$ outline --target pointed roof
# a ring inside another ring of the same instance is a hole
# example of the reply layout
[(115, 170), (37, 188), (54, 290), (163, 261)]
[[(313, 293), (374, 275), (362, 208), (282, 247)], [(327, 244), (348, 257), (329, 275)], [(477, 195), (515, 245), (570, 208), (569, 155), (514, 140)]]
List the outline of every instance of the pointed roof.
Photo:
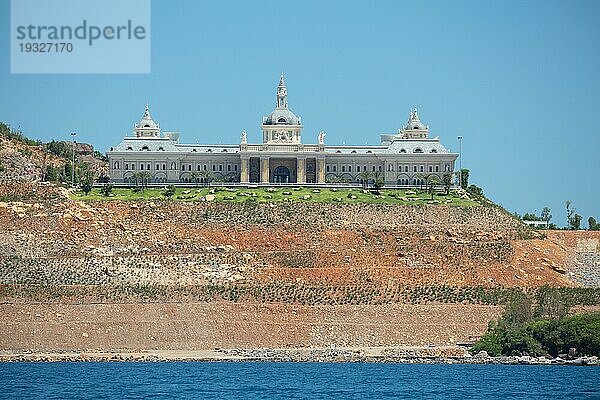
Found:
[(145, 110), (142, 117), (142, 120), (152, 120), (152, 118), (149, 111), (149, 107), (148, 103), (146, 103)]
[(145, 109), (140, 122), (136, 123), (134, 127), (134, 132), (136, 137), (160, 137), (160, 126), (152, 118), (149, 110), (149, 106), (150, 105), (146, 104)]
[(411, 110), (410, 115), (406, 124), (404, 128), (406, 130), (426, 130), (429, 128), (424, 124), (422, 123), (420, 119), (418, 114), (417, 107), (413, 107)]

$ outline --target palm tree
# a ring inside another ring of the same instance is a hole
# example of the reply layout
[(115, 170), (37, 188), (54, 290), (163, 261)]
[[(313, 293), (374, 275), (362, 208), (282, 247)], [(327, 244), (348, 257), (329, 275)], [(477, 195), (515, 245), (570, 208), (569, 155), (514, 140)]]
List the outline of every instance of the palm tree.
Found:
[(191, 174), (192, 181), (193, 180), (196, 184), (197, 187), (199, 182), (199, 181), (202, 175), (202, 172), (200, 171), (193, 171)]
[(450, 194), (449, 193), (450, 188), (452, 185), (452, 174), (448, 172), (445, 172), (443, 176), (442, 183), (444, 187), (446, 195)]
[(382, 172), (378, 171), (374, 173), (373, 172), (373, 176), (374, 184), (373, 182), (374, 189), (378, 192), (384, 185), (384, 176)]
[(368, 182), (371, 176), (371, 173), (368, 171), (364, 170), (358, 174), (358, 177), (361, 182), (364, 189), (366, 189), (368, 186)]
[(200, 176), (203, 180), (205, 186), (208, 186), (210, 182), (213, 178), (212, 172), (208, 170), (204, 170), (200, 171)]
[(427, 181), (428, 189), (429, 191), (431, 196), (431, 200), (434, 200), (434, 187), (440, 183), (440, 181), (437, 175), (428, 175), (426, 183)]

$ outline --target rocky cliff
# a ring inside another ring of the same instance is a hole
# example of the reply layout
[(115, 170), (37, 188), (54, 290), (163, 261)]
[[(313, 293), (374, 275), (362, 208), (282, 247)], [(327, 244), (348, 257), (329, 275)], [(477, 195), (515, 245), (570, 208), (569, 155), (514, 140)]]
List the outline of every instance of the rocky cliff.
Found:
[(12, 200), (0, 202), (0, 245), (1, 349), (133, 349), (146, 348), (183, 349), (220, 347), (343, 346), (369, 346), (443, 344), (470, 341), (485, 331), (488, 321), (500, 315), (502, 302), (519, 290), (532, 291), (541, 286), (562, 287), (599, 287), (599, 232), (545, 232), (546, 237), (533, 232), (498, 207), (405, 206), (298, 203), (235, 204), (162, 201), (73, 201), (58, 186), (32, 185), (2, 185), (0, 195)]

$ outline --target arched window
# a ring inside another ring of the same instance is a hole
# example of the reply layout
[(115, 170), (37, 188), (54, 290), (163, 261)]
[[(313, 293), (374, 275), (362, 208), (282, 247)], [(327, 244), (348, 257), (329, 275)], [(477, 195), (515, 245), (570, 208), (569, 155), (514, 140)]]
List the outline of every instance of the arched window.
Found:
[(164, 151), (164, 148), (163, 147), (159, 147), (158, 150), (160, 151)]
[(223, 149), (222, 152), (227, 153), (228, 152), (227, 149)]
[(431, 151), (429, 152), (433, 153), (437, 153), (437, 150), (435, 149), (431, 149)]
[(337, 150), (336, 153), (341, 153), (341, 150)]
[(212, 152), (212, 149), (207, 149), (207, 152)]
[(172, 161), (170, 169), (172, 170), (176, 169), (176, 164), (177, 163), (173, 162)]
[(420, 148), (416, 148), (414, 151), (414, 153), (423, 153), (423, 150)]
[(148, 146), (144, 146), (140, 149), (143, 151), (149, 151), (149, 147)]
[(372, 151), (370, 150), (369, 149), (366, 153), (372, 154)]
[(114, 164), (113, 168), (115, 169), (119, 169), (119, 162), (114, 162)]
[(406, 153), (406, 149), (402, 149), (401, 148), (400, 153)]
[(356, 150), (352, 150), (351, 152), (352, 154), (356, 154), (357, 153)]
[(281, 124), (285, 124), (286, 123), (286, 119), (282, 117), (278, 119), (277, 123)]
[(126, 150), (130, 151), (134, 149), (130, 146), (128, 146)]
[(192, 152), (197, 152), (197, 149), (194, 148), (193, 150), (192, 148)]

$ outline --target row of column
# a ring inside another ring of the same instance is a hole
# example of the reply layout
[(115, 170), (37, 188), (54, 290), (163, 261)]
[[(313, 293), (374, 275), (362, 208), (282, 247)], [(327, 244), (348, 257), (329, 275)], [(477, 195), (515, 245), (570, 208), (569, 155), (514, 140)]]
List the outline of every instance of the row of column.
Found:
[[(267, 157), (260, 157), (260, 179), (261, 183), (269, 183), (269, 172), (270, 170), (269, 165), (270, 159)], [(325, 159), (316, 159), (316, 177), (317, 183), (325, 183)], [(240, 179), (241, 183), (249, 183), (249, 158), (241, 158), (241, 171)], [(306, 159), (300, 159), (300, 158), (296, 160), (297, 162), (297, 183), (306, 183), (305, 164)]]

